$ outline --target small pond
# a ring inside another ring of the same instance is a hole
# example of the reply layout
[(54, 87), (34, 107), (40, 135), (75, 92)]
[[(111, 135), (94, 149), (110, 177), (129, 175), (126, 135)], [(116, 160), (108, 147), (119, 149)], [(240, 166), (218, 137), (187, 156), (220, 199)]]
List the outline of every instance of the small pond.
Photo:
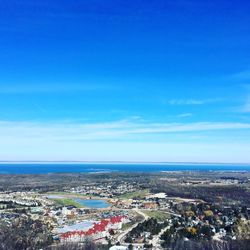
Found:
[(91, 199), (85, 200), (87, 199), (81, 199), (78, 198), (74, 199), (74, 201), (80, 204), (85, 207), (92, 208), (106, 208), (110, 207), (110, 204), (104, 200)]

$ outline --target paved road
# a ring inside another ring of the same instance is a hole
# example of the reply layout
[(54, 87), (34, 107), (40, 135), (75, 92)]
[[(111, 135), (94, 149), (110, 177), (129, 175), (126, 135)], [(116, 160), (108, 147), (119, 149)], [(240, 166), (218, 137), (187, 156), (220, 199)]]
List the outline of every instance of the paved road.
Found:
[[(122, 244), (120, 245), (127, 246), (129, 245), (129, 243), (125, 243), (124, 240), (127, 234), (140, 223), (144, 222), (144, 221), (149, 219), (150, 217), (141, 210), (137, 209), (133, 209), (133, 211), (134, 211), (143, 217), (143, 219), (142, 221), (135, 224), (117, 236), (116, 240)], [(159, 234), (152, 237), (154, 238), (148, 243), (153, 245), (153, 249), (156, 250), (162, 249), (160, 245), (160, 238), (163, 233), (170, 228), (169, 227), (168, 225), (167, 227), (163, 228)], [(181, 217), (181, 215), (171, 212), (166, 212), (164, 209), (164, 212), (177, 217)], [(133, 243), (133, 246), (142, 247), (143, 247), (144, 243)], [(151, 211), (153, 210), (148, 210)]]
[(148, 216), (144, 213), (138, 209), (133, 209), (133, 211), (134, 211), (140, 215), (144, 218), (142, 221), (135, 224), (129, 228), (127, 229), (119, 235), (118, 234), (117, 241), (121, 243), (122, 243), (125, 238), (125, 237), (133, 228), (137, 227), (138, 224), (143, 222), (148, 219), (149, 219), (149, 216)]
[(170, 228), (170, 226), (166, 226), (168, 227), (163, 228), (158, 235), (154, 235), (152, 240), (148, 241), (150, 242), (148, 243), (153, 245), (153, 249), (156, 250), (162, 249), (161, 245), (160, 244), (160, 238), (164, 232)]
[(133, 211), (137, 212), (139, 214), (143, 217), (144, 217), (144, 220), (142, 221), (148, 220), (150, 217), (141, 210), (137, 209), (133, 209)]

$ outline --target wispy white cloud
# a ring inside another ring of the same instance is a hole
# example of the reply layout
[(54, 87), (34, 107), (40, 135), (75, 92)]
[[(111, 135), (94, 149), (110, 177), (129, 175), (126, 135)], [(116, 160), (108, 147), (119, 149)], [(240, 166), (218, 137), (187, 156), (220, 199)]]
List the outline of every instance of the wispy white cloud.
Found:
[[(113, 161), (113, 160), (136, 161), (200, 161), (213, 162), (217, 161), (224, 162), (250, 162), (249, 151), (250, 143), (246, 140), (235, 140), (228, 138), (222, 140), (218, 139), (218, 135), (223, 131), (228, 131), (227, 135), (231, 135), (233, 130), (240, 131), (242, 136), (246, 139), (246, 134), (250, 134), (250, 123), (205, 122), (189, 123), (152, 123), (134, 119), (109, 122), (91, 123), (80, 123), (67, 121), (55, 122), (33, 122), (29, 121), (25, 122), (3, 121), (0, 122), (0, 160), (91, 160), (89, 161), (104, 160)], [(201, 135), (204, 130), (204, 136), (200, 140), (191, 138)], [(209, 131), (214, 133), (214, 138), (205, 136)], [(235, 143), (227, 143), (232, 140)]]
[(146, 135), (163, 134), (194, 132), (205, 131), (228, 130), (241, 130), (250, 129), (250, 123), (239, 123), (217, 122), (207, 122), (185, 123), (155, 123), (124, 120), (119, 121), (102, 123), (90, 123), (58, 122), (49, 123), (27, 122), (0, 122), (0, 138), (3, 140), (9, 138), (25, 140), (33, 139), (34, 138), (40, 140), (65, 140), (63, 141), (72, 140), (108, 140), (132, 138), (136, 135), (142, 136)]
[(193, 114), (191, 113), (183, 113), (181, 114), (180, 114), (176, 117), (184, 118), (193, 116)]
[(247, 70), (243, 71), (236, 73), (231, 76), (233, 79), (246, 80), (250, 80), (250, 70)]
[(209, 103), (217, 102), (221, 99), (173, 99), (168, 101), (168, 104), (173, 105), (202, 105)]
[(111, 90), (118, 89), (118, 87), (116, 86), (104, 84), (88, 84), (84, 83), (78, 84), (70, 83), (58, 84), (52, 83), (54, 84), (38, 84), (32, 83), (34, 84), (0, 84), (0, 94), (24, 94), (45, 93), (54, 93), (69, 92), (88, 91)]
[(250, 96), (247, 97), (249, 98), (247, 98), (245, 103), (244, 103), (243, 107), (241, 107), (240, 111), (244, 113), (250, 113)]
[(243, 86), (244, 92), (244, 96), (245, 97), (241, 98), (242, 104), (232, 108), (231, 110), (234, 112), (243, 113), (250, 113), (250, 84), (246, 84)]

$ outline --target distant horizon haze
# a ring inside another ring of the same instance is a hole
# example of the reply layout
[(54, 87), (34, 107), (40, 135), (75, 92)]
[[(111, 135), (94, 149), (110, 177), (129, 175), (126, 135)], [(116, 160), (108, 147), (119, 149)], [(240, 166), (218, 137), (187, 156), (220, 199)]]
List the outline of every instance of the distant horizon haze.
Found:
[(104, 164), (102, 165), (111, 164), (153, 164), (174, 165), (233, 165), (237, 164), (242, 165), (250, 165), (250, 162), (177, 162), (171, 161), (173, 162), (163, 161), (113, 161), (93, 161), (81, 160), (77, 161), (71, 160), (54, 160), (48, 161), (36, 160), (34, 161), (30, 160), (20, 161), (16, 161), (0, 160), (0, 165), (3, 164), (9, 164), (7, 163), (14, 164), (42, 164), (47, 164), (45, 163), (52, 164)]

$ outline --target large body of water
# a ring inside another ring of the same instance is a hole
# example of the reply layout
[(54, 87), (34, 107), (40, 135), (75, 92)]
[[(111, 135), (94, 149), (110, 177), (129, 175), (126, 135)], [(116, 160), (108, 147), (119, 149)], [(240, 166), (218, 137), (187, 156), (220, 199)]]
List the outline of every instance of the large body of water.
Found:
[(59, 173), (78, 173), (117, 172), (150, 172), (173, 171), (250, 171), (250, 164), (178, 164), (176, 163), (172, 164), (168, 163), (166, 164), (162, 163), (138, 164), (131, 164), (133, 163), (125, 164), (112, 163), (108, 164), (78, 163), (55, 163), (57, 164), (49, 163), (26, 163), (28, 164), (22, 163), (0, 163), (0, 174), (36, 174)]

